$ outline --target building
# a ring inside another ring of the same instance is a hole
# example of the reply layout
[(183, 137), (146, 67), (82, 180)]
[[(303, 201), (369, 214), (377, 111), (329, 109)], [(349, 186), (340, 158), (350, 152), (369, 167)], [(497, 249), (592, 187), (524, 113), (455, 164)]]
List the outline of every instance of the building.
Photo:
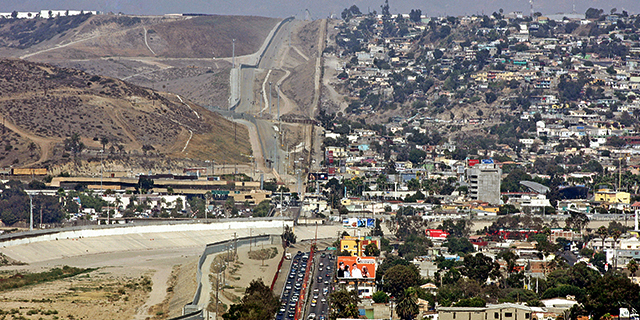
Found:
[(626, 192), (616, 192), (612, 190), (608, 189), (598, 189), (594, 196), (596, 202), (615, 203), (619, 203), (630, 204), (630, 193)]
[(467, 177), (469, 181), (469, 196), (472, 200), (484, 202), (495, 205), (500, 204), (500, 186), (502, 171), (500, 167), (496, 164), (477, 164), (472, 167), (467, 169)]
[(344, 236), (340, 241), (340, 247), (341, 251), (347, 251), (353, 256), (365, 256), (364, 251), (365, 253), (366, 246), (373, 243), (379, 248), (380, 248), (379, 240), (368, 237), (358, 237)]
[(503, 304), (489, 305), (485, 307), (440, 307), (437, 309), (438, 313), (438, 320), (530, 320), (532, 317), (533, 308), (522, 305), (510, 303), (501, 303)]

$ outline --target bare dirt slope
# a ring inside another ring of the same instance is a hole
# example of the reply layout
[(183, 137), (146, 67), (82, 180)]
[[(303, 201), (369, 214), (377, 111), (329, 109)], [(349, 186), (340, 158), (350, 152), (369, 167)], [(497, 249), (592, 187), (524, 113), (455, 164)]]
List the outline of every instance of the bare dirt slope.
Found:
[[(0, 112), (5, 124), (4, 131), (11, 130), (15, 136), (11, 142), (5, 141), (5, 151), (15, 150), (15, 153), (1, 155), (0, 165), (31, 165), (37, 151), (39, 164), (54, 164), (64, 162), (73, 157), (91, 156), (91, 149), (95, 151), (102, 148), (101, 141), (105, 137), (108, 141), (104, 148), (110, 148), (112, 153), (126, 154), (133, 151), (139, 154), (150, 152), (177, 158), (208, 159), (220, 160), (229, 159), (245, 159), (241, 154), (250, 154), (250, 148), (245, 127), (238, 126), (178, 95), (161, 93), (111, 78), (91, 75), (78, 70), (54, 67), (49, 65), (18, 60), (6, 59), (0, 61)], [(79, 154), (70, 148), (70, 144), (63, 141), (75, 134), (79, 135), (80, 140), (87, 148)], [(31, 141), (36, 145), (26, 152)], [(6, 136), (5, 140), (13, 138)]]
[(55, 17), (51, 19), (24, 19), (20, 20), (6, 19), (0, 22), (0, 56), (15, 56), (34, 61), (50, 63), (60, 67), (75, 68), (94, 74), (117, 78), (135, 84), (178, 94), (203, 106), (222, 107), (228, 105), (229, 89), (229, 73), (235, 38), (235, 56), (249, 55), (256, 52), (279, 20), (270, 18), (245, 16), (137, 16), (115, 15), (83, 15), (71, 17)]

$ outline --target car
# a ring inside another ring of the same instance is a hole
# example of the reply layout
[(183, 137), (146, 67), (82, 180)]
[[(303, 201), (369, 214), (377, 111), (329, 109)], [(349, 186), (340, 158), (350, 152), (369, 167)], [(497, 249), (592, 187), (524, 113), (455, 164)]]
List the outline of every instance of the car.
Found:
[(316, 317), (315, 313), (311, 313), (310, 315), (309, 313), (308, 319), (310, 320), (314, 320)]
[(317, 301), (318, 300), (314, 298), (312, 301), (312, 303), (316, 303)]
[(328, 273), (324, 276), (326, 277), (330, 277), (330, 273)]
[(322, 276), (318, 276), (318, 281), (321, 282), (322, 280)]
[(327, 271), (330, 271), (331, 269), (330, 265), (329, 267), (328, 265), (326, 268)]
[(324, 298), (322, 298), (321, 301), (324, 305), (326, 303), (326, 299)]
[(291, 311), (288, 315), (288, 319), (289, 318), (293, 319), (295, 316), (296, 315), (292, 312)]
[(324, 282), (325, 285), (328, 285), (329, 283), (328, 279), (327, 281), (326, 279)]
[(285, 288), (285, 290), (291, 290), (292, 288), (292, 286), (291, 285), (287, 285)]
[(318, 270), (318, 271), (322, 271), (323, 269), (321, 266)]
[(314, 295), (317, 295), (319, 291), (319, 289), (318, 288), (314, 288), (313, 291)]
[(319, 267), (321, 267), (325, 266), (324, 265), (323, 261), (322, 263), (321, 261), (319, 265), (321, 266)]
[(313, 300), (317, 300), (318, 296), (319, 295), (314, 295), (313, 298)]

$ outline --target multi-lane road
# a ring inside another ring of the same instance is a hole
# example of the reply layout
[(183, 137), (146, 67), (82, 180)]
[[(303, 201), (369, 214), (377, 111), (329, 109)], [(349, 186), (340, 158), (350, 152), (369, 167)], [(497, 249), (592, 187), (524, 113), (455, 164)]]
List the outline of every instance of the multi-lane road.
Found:
[(307, 312), (304, 314), (310, 317), (324, 320), (328, 317), (329, 309), (329, 294), (333, 291), (335, 268), (335, 256), (324, 251), (321, 251), (316, 254), (313, 282), (310, 288), (309, 300)]
[[(333, 290), (335, 266), (335, 256), (325, 251), (321, 251), (316, 253), (313, 261), (309, 261), (309, 252), (304, 253), (300, 252), (293, 258), (290, 271), (287, 276), (286, 282), (281, 295), (281, 305), (276, 316), (276, 320), (293, 320), (298, 307), (304, 311), (301, 315), (301, 319), (319, 319), (324, 320), (328, 318), (329, 308), (329, 296)], [(308, 282), (309, 286), (305, 295), (303, 293), (304, 287), (303, 283), (307, 266), (310, 262), (313, 266), (310, 271)], [(305, 297), (305, 301), (300, 301), (301, 297)]]

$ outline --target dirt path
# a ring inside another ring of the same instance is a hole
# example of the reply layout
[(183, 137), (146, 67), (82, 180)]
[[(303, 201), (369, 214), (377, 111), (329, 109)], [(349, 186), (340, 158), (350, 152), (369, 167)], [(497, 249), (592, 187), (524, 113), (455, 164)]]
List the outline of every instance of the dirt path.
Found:
[(234, 120), (237, 122), (246, 126), (248, 130), (249, 134), (249, 139), (251, 144), (254, 160), (257, 166), (257, 171), (266, 173), (268, 172), (271, 173), (272, 169), (267, 168), (264, 164), (264, 157), (258, 136), (257, 129), (255, 125), (251, 122), (246, 120)]
[(322, 64), (323, 60), (322, 55), (325, 48), (326, 38), (327, 19), (323, 19), (321, 25), (320, 30), (320, 34), (318, 38), (318, 46), (317, 44), (318, 52), (318, 56), (316, 59), (316, 63), (314, 79), (314, 95), (313, 102), (311, 106), (309, 117), (313, 118), (317, 110), (319, 104), (320, 94), (321, 78), (323, 65)]
[[(19, 57), (20, 59), (24, 59), (43, 53), (73, 45), (79, 43), (98, 38), (104, 35), (98, 30), (93, 31), (98, 33), (97, 34), (89, 37), (77, 40), (71, 41), (67, 43), (63, 44), (56, 44), (56, 46), (49, 48), (36, 51), (36, 52), (25, 54)], [(131, 30), (136, 29), (141, 27), (139, 26), (134, 27), (122, 30), (116, 32), (116, 34), (125, 33)], [(109, 34), (112, 35), (114, 34)]]
[(153, 274), (151, 278), (152, 284), (152, 289), (144, 305), (141, 306), (137, 311), (134, 319), (138, 320), (144, 320), (151, 316), (153, 316), (156, 314), (148, 314), (151, 307), (156, 305), (162, 303), (165, 298), (167, 294), (167, 279), (169, 279), (172, 271), (172, 266), (166, 265), (160, 265), (156, 270), (152, 270)]
[(39, 146), (40, 150), (40, 157), (38, 161), (24, 165), (29, 166), (37, 165), (46, 161), (50, 158), (53, 148), (55, 144), (63, 141), (63, 139), (50, 138), (46, 138), (38, 136), (27, 131), (14, 124), (11, 120), (4, 115), (2, 115), (4, 122), (4, 126), (8, 129), (25, 138), (32, 141)]

